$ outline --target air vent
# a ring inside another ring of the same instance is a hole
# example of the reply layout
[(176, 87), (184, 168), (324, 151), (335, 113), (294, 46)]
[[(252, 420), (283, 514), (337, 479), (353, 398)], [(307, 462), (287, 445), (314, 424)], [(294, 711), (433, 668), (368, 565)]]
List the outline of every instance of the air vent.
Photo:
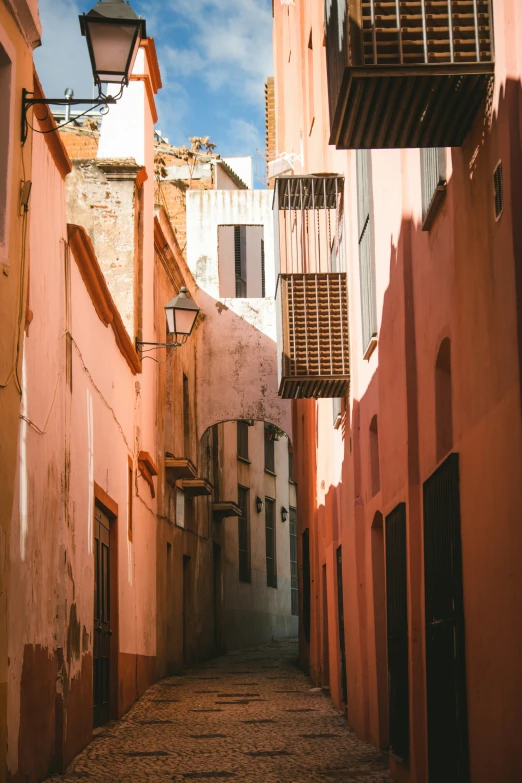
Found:
[(499, 161), (494, 171), (493, 177), (494, 199), (494, 204), (495, 220), (498, 221), (503, 213), (503, 185), (502, 162)]

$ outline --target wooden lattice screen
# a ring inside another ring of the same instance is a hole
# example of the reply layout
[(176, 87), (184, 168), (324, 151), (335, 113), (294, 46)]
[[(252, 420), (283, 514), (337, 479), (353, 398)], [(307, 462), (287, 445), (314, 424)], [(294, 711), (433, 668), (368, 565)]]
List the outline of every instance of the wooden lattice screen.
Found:
[(363, 60), (364, 65), (467, 63), (481, 61), (491, 61), (493, 57), (492, 30), (490, 0), (362, 0)]
[(349, 381), (349, 352), (347, 292), (346, 275), (342, 273), (324, 273), (320, 274), (300, 274), (282, 275), (280, 280), (283, 310), (284, 355), (283, 360), (283, 376), (279, 393), (283, 398), (313, 397), (341, 397), (347, 392)]

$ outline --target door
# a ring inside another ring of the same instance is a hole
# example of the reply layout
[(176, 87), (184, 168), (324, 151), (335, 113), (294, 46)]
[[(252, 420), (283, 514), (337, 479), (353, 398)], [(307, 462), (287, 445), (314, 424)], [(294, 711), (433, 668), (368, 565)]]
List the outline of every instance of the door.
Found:
[(409, 755), (409, 693), (408, 670), (408, 631), (406, 505), (402, 502), (386, 518), (385, 540), (386, 554), (386, 597), (387, 621), (389, 738), (391, 752), (405, 761)]
[(342, 572), (342, 547), (338, 547), (336, 554), (337, 564), (338, 610), (339, 637), (340, 645), (341, 677), (341, 691), (343, 703), (348, 704), (346, 665), (345, 638), (343, 589)]
[(216, 652), (220, 652), (222, 647), (221, 636), (222, 595), (221, 551), (221, 547), (217, 543), (213, 542), (213, 570), (214, 592), (214, 644)]
[(329, 688), (329, 647), (328, 624), (328, 607), (327, 584), (327, 577), (326, 564), (323, 564), (322, 569), (322, 589), (323, 599), (322, 603), (323, 607), (322, 611), (323, 617), (322, 630), (322, 656), (321, 679), (321, 683), (324, 688)]
[(304, 637), (306, 642), (310, 644), (311, 616), (311, 585), (310, 562), (310, 552), (309, 531), (307, 528), (302, 535), (302, 556), (303, 568), (302, 572), (303, 586), (302, 611), (302, 624)]
[(184, 665), (188, 665), (190, 654), (189, 637), (190, 619), (191, 597), (191, 557), (185, 554), (183, 557), (183, 659)]
[(459, 475), (458, 454), (451, 454), (425, 483), (423, 488), (424, 516), (425, 604), (426, 628), (426, 657), (429, 783), (469, 783), (467, 708), (461, 541), (460, 526)]
[(94, 728), (104, 725), (109, 720), (110, 714), (110, 638), (112, 634), (110, 627), (110, 526), (108, 516), (96, 505), (94, 523), (94, 621), (93, 686)]

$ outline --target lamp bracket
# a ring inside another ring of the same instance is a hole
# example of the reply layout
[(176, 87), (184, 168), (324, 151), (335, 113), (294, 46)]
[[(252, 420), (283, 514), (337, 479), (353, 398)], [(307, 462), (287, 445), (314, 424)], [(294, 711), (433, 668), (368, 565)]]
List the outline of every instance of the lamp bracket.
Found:
[[(121, 93), (115, 96), (106, 96), (101, 93), (94, 99), (70, 99), (66, 98), (50, 99), (47, 98), (43, 99), (31, 97), (35, 94), (23, 88), (22, 94), (21, 140), (23, 145), (27, 139), (29, 126), (27, 114), (32, 107), (42, 105), (47, 106), (52, 105), (61, 106), (82, 105), (87, 105), (91, 108), (105, 105), (107, 106), (116, 104), (117, 100), (121, 97)], [(47, 131), (38, 131), (46, 133), (57, 130), (75, 120), (71, 120)]]

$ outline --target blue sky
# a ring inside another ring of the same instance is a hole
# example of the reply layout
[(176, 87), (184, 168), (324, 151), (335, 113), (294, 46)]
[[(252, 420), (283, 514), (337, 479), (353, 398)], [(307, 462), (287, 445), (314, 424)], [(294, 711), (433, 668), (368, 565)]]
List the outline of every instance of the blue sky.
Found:
[[(271, 0), (132, 0), (133, 9), (147, 20), (147, 34), (155, 38), (162, 77), (163, 87), (157, 98), (159, 121), (157, 126), (172, 144), (185, 144), (189, 136), (209, 135), (222, 155), (255, 155), (256, 148), (264, 149), (264, 81), (272, 72), (271, 34), (272, 28)], [(89, 97), (92, 93), (92, 76), (85, 43), (79, 32), (78, 13), (89, 11), (96, 0), (39, 0), (43, 30), (42, 47), (35, 52), (35, 61), (46, 95), (54, 97), (62, 96), (66, 87), (73, 87), (76, 97)]]

